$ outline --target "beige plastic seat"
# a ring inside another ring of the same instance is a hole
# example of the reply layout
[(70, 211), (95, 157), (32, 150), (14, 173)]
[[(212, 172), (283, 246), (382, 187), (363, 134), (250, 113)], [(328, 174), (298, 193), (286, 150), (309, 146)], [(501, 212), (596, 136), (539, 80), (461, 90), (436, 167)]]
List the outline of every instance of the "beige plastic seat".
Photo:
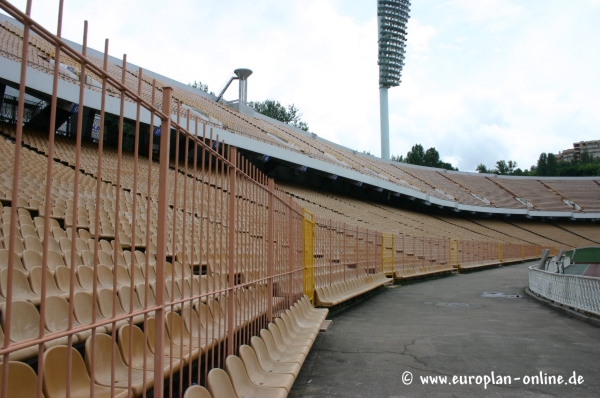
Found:
[(150, 287), (146, 288), (146, 287), (145, 283), (138, 283), (135, 288), (141, 305), (145, 307), (145, 303), (147, 299), (148, 301), (148, 307), (153, 306), (156, 304), (154, 293)]
[[(60, 246), (57, 240), (50, 236), (49, 238), (48, 236), (47, 243), (48, 249), (59, 253), (62, 257), (62, 253), (60, 249)], [(44, 238), (40, 238), (40, 240), (46, 244), (42, 239)]]
[[(182, 347), (184, 355), (192, 349), (192, 359), (196, 359), (198, 354), (202, 354), (206, 352), (207, 349), (211, 349), (215, 343), (213, 339), (207, 339), (202, 336), (192, 337), (184, 327), (183, 320), (179, 314), (172, 311), (166, 313), (165, 319), (166, 327), (170, 337), (171, 341), (177, 348)], [(197, 352), (199, 347), (202, 352)]]
[[(55, 296), (68, 297), (68, 292), (63, 291), (59, 289), (53, 276), (50, 270), (46, 269), (46, 297), (51, 296)], [(30, 282), (32, 289), (35, 293), (41, 297), (42, 289), (42, 284), (43, 268), (39, 266), (32, 269), (29, 275)]]
[(150, 264), (156, 264), (156, 260), (154, 256), (154, 255), (137, 250), (136, 249), (134, 253), (136, 258), (136, 263), (141, 266), (145, 266), (146, 262)]
[[(52, 250), (48, 250), (48, 259), (47, 263), (48, 265), (48, 269), (53, 272), (59, 267), (62, 266), (66, 266), (65, 261), (60, 253), (56, 251)], [(23, 251), (23, 256), (25, 256), (26, 250), (24, 253)], [(25, 257), (23, 257), (23, 261), (26, 261)], [(40, 259), (42, 258), (44, 257), (40, 257)]]
[(318, 333), (318, 329), (313, 329), (314, 331), (304, 328), (302, 328), (292, 321), (292, 320), (288, 313), (284, 313), (279, 316), (284, 322), (286, 326), (288, 332), (291, 336), (299, 338), (309, 338), (315, 340)]
[(26, 249), (23, 253), (22, 258), (22, 262), (25, 269), (29, 272), (34, 268), (42, 266), (42, 251), (37, 251)]
[(107, 252), (103, 250), (99, 250), (98, 253), (99, 260), (99, 264), (109, 266), (109, 268), (113, 268), (114, 266), (113, 260), (109, 252)]
[(228, 325), (226, 312), (225, 312), (224, 308), (226, 301), (225, 296), (218, 301), (209, 298), (206, 305), (210, 312), (212, 316), (214, 323), (222, 325), (222, 328), (226, 328)]
[[(33, 292), (31, 289), (27, 275), (22, 271), (18, 269), (13, 269), (12, 290), (12, 300), (26, 300), (38, 306), (40, 302), (40, 296)], [(8, 292), (7, 287), (8, 272), (7, 268), (0, 270), (0, 295), (5, 298), (7, 298)]]
[(282, 387), (278, 387), (262, 386), (254, 384), (251, 380), (244, 364), (240, 358), (234, 355), (231, 355), (226, 358), (225, 365), (225, 369), (232, 383), (235, 392), (238, 397), (285, 398), (288, 394), (288, 390)]
[(21, 227), (26, 226), (24, 225), (34, 226), (34, 223), (29, 212), (28, 211), (25, 215), (26, 210), (24, 209), (18, 209), (19, 219), (19, 223)]
[[(64, 292), (70, 292), (70, 287), (71, 269), (63, 265), (64, 266), (59, 266), (54, 270), (57, 287)], [(82, 291), (86, 290), (80, 284), (77, 278), (77, 273), (74, 276), (74, 284), (75, 292)]]
[[(72, 251), (70, 250), (65, 250), (67, 251), (63, 251), (63, 256), (67, 267), (71, 267), (72, 257)], [(74, 254), (74, 267), (79, 267), (77, 266), (83, 265), (83, 263), (79, 254), (75, 251)]]
[(61, 230), (63, 235), (65, 236), (56, 235), (56, 232), (54, 236), (59, 242), (60, 248), (63, 253), (66, 253), (66, 251), (70, 251), (72, 246), (72, 240), (66, 236), (66, 232), (60, 229), (55, 229), (55, 231)]
[(278, 387), (284, 388), (289, 392), (293, 385), (296, 377), (289, 373), (278, 373), (266, 371), (261, 367), (255, 352), (250, 346), (246, 345), (239, 346), (239, 355), (245, 367), (251, 382), (259, 386)]
[(155, 264), (150, 264), (147, 269), (145, 265), (140, 266), (143, 273), (144, 277), (148, 279), (150, 283), (155, 282), (156, 280), (156, 273)]
[(90, 267), (94, 267), (94, 254), (92, 251), (88, 250), (84, 250), (80, 253), (83, 264), (84, 265)]
[[(128, 388), (129, 383), (135, 396), (140, 396), (144, 390), (151, 389), (154, 384), (154, 373), (149, 370), (129, 369), (123, 360), (119, 349), (114, 350), (115, 355), (112, 359), (113, 348), (114, 342), (111, 336), (100, 333), (93, 338), (87, 339), (85, 345), (85, 363), (89, 372), (94, 364), (94, 373), (95, 383), (101, 385), (109, 387), (113, 385), (120, 388)], [(111, 366), (114, 361), (115, 378), (111, 378)], [(96, 347), (92, 356), (92, 350), (94, 344)], [(131, 372), (131, 379), (129, 379), (129, 372)]]
[(126, 267), (121, 265), (117, 265), (112, 271), (117, 273), (117, 280), (118, 284), (123, 285), (130, 286), (131, 284), (131, 280), (129, 274), (129, 272)]
[(88, 230), (84, 229), (78, 229), (78, 234), (80, 238), (85, 240), (88, 241), (91, 239), (93, 239), (92, 235), (90, 234)]
[[(209, 305), (200, 302), (195, 304), (195, 313), (200, 319), (201, 326), (202, 328), (210, 331), (213, 330), (217, 333), (227, 334), (228, 326), (225, 322), (218, 322), (218, 320), (214, 318), (211, 312), (208, 307), (211, 303), (207, 304)], [(194, 317), (194, 314), (191, 314), (192, 318)]]
[(105, 240), (106, 239), (101, 239), (99, 242), (101, 250), (102, 250), (108, 253), (112, 253), (112, 247), (109, 241)]
[[(39, 336), (40, 314), (34, 305), (25, 301), (14, 301), (12, 304), (11, 329), (10, 340), (14, 342), (20, 342), (40, 337)], [(67, 340), (67, 336), (59, 339), (49, 341), (44, 345), (47, 347), (60, 344), (66, 344)], [(31, 351), (30, 355), (33, 356), (37, 355), (38, 349), (37, 345), (24, 349), (23, 355), (27, 349)]]
[(260, 332), (260, 336), (264, 343), (267, 348), (269, 354), (275, 361), (288, 362), (295, 362), (301, 365), (304, 363), (305, 358), (304, 354), (283, 352), (278, 348), (272, 335), (268, 330), (262, 329)]
[[(4, 269), (8, 268), (8, 258), (9, 250), (7, 249), (0, 249), (0, 269)], [(14, 268), (20, 270), (24, 272), (28, 272), (26, 268), (24, 267), (20, 257), (18, 256), (14, 256)]]
[(311, 347), (307, 345), (296, 345), (288, 343), (283, 338), (279, 328), (275, 323), (269, 323), (268, 326), (268, 330), (273, 338), (277, 347), (281, 352), (293, 354), (301, 354), (306, 357)]
[[(70, 245), (70, 239), (67, 235), (65, 230), (57, 226), (52, 228), (52, 234), (55, 239), (60, 243), (61, 247), (64, 245), (68, 246), (67, 249), (69, 249)], [(67, 242), (62, 243), (60, 242), (63, 237), (64, 238), (68, 239), (68, 242)]]
[[(15, 241), (14, 252), (20, 257), (25, 249), (25, 247), (23, 241), (21, 237), (16, 236)], [(4, 246), (7, 250), (10, 246), (9, 245), (10, 239), (10, 235), (5, 235), (4, 238)]]
[[(37, 228), (42, 227), (43, 229), (45, 222), (45, 221), (44, 217), (35, 217), (34, 220), (34, 224)], [(60, 228), (60, 226), (57, 220), (50, 218), (49, 221), (50, 231), (52, 231), (54, 227), (55, 228)]]
[(136, 264), (134, 264), (129, 266), (128, 273), (129, 273), (129, 277), (134, 280), (134, 285), (136, 285), (145, 281), (145, 277), (142, 270), (140, 266)]
[[(45, 323), (46, 329), (51, 332), (60, 332), (68, 329), (69, 311), (69, 303), (65, 298), (57, 296), (50, 296), (46, 298)], [(91, 334), (91, 330), (85, 330), (74, 335), (74, 343), (85, 341)], [(80, 324), (75, 317), (73, 320), (73, 328), (80, 326)]]
[(24, 244), (26, 249), (35, 251), (41, 254), (43, 250), (43, 246), (42, 241), (38, 238), (36, 233), (35, 237), (32, 235), (28, 235), (24, 237)]
[[(143, 331), (138, 326), (126, 324), (120, 327), (118, 333), (118, 343), (121, 354), (126, 365), (132, 367), (133, 369), (146, 370), (146, 369), (153, 370), (155, 357), (146, 342)], [(170, 364), (169, 361), (165, 361), (164, 375), (165, 379), (170, 373), (170, 368), (175, 373), (179, 371), (182, 362), (178, 358), (174, 358)], [(132, 350), (131, 362), (129, 359), (129, 350)], [(144, 351), (146, 356), (144, 363)]]
[[(172, 344), (168, 333), (165, 326), (164, 334), (163, 353), (165, 364), (169, 364), (173, 361), (178, 361), (182, 358), (180, 354), (180, 350), (176, 346)], [(148, 318), (147, 325), (145, 329), (147, 332), (147, 342), (150, 349), (155, 356), (158, 355), (155, 345), (156, 335), (155, 336), (156, 318)], [(183, 361), (185, 366), (190, 363), (190, 359), (189, 354), (184, 352)], [(198, 352), (198, 349), (194, 349), (194, 351)]]
[(301, 368), (301, 365), (295, 362), (288, 362), (276, 360), (271, 357), (263, 340), (257, 336), (253, 336), (251, 339), (251, 346), (255, 353), (262, 369), (268, 372), (277, 373), (287, 373), (291, 374), (296, 378)]
[(274, 322), (277, 326), (282, 337), (285, 342), (290, 345), (303, 345), (311, 347), (315, 340), (308, 338), (300, 338), (292, 336), (288, 331), (285, 324), (281, 318), (274, 318)]
[[(232, 383), (228, 375), (224, 370), (217, 368), (213, 368), (208, 374), (207, 380), (207, 384), (208, 390), (212, 397), (225, 398), (239, 398), (235, 391)], [(256, 396), (260, 398), (260, 395)]]
[(119, 315), (125, 314), (125, 312), (121, 306), (117, 297), (115, 297), (116, 303), (114, 316), (113, 313), (113, 290), (111, 289), (103, 288), (98, 290), (98, 294), (97, 299), (100, 311), (105, 318), (112, 318)]
[(131, 290), (132, 290), (130, 286), (120, 286), (118, 289), (118, 296), (121, 306), (125, 312), (130, 312), (131, 307), (133, 311), (137, 311), (143, 309), (134, 288), (133, 293), (133, 306), (130, 305), (131, 301)]
[(76, 268), (76, 274), (80, 285), (84, 290), (88, 291), (92, 291), (95, 283), (94, 275), (94, 271), (92, 268), (85, 265), (81, 265)]
[(323, 322), (320, 318), (306, 317), (297, 307), (293, 306), (289, 308), (291, 312), (296, 318), (297, 323), (302, 325), (306, 325), (306, 327), (315, 330), (320, 328)]
[[(94, 300), (91, 292), (78, 292), (74, 294), (74, 316), (77, 321), (83, 325), (91, 324), (93, 319), (92, 319)], [(100, 311), (98, 305), (96, 305), (96, 321), (104, 320), (105, 318)], [(97, 331), (100, 332), (108, 331), (112, 330), (110, 324), (97, 328)]]
[(212, 398), (212, 397), (208, 390), (205, 388), (201, 386), (196, 385), (190, 387), (185, 391), (184, 398)]
[(37, 240), (38, 236), (37, 229), (32, 225), (27, 224), (23, 224), (20, 228), (21, 232), (23, 238), (26, 238), (28, 236), (32, 236), (36, 238)]
[[(124, 250), (123, 253), (123, 257), (127, 265), (128, 266), (129, 266), (133, 263), (134, 264), (136, 263), (136, 259), (135, 254), (131, 253), (133, 252), (129, 250)], [(133, 260), (132, 258), (133, 256)]]
[[(114, 281), (114, 277), (113, 270), (110, 268), (104, 265), (99, 265), (97, 268), (98, 281), (100, 285), (106, 288), (112, 288)], [(119, 285), (118, 281), (117, 280), (117, 285)]]
[(129, 395), (127, 390), (115, 387), (113, 397), (110, 387), (101, 386), (92, 382), (81, 354), (74, 348), (69, 349), (69, 346), (55, 346), (48, 350), (43, 359), (44, 376), (43, 383), (43, 390), (46, 398), (63, 398), (66, 396), (67, 384), (67, 362), (70, 355), (72, 363), (70, 379), (70, 396), (73, 398), (88, 398), (92, 387), (96, 398), (125, 398)]
[[(36, 374), (30, 366), (20, 361), (10, 361), (8, 364), (8, 380), (7, 397), (36, 397), (38, 378)], [(3, 370), (4, 364), (0, 362), (0, 385), (4, 385), (2, 377), (3, 377)]]

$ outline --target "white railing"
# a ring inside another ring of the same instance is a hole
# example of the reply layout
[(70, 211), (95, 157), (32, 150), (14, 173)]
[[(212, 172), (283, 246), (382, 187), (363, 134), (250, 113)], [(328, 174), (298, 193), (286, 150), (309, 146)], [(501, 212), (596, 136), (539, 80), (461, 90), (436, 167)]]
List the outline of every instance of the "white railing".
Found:
[(529, 289), (533, 292), (555, 302), (598, 315), (600, 315), (600, 278), (552, 273), (538, 269), (537, 264), (529, 267)]

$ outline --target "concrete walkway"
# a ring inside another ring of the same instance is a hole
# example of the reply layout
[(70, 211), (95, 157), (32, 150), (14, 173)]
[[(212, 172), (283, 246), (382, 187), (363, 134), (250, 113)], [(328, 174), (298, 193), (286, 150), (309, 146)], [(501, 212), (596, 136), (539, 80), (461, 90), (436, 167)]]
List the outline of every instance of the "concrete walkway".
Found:
[[(600, 329), (552, 310), (525, 295), (524, 290), (528, 282), (528, 263), (446, 277), (389, 289), (333, 317), (333, 324), (327, 332), (319, 335), (288, 397), (600, 397)], [(446, 376), (449, 384), (456, 375), (456, 384), (436, 385), (424, 384), (422, 377)], [(551, 377), (561, 376), (567, 381), (583, 381), (580, 385), (552, 384)], [(504, 384), (492, 384), (491, 378)], [(540, 379), (540, 371), (542, 384), (531, 384)]]

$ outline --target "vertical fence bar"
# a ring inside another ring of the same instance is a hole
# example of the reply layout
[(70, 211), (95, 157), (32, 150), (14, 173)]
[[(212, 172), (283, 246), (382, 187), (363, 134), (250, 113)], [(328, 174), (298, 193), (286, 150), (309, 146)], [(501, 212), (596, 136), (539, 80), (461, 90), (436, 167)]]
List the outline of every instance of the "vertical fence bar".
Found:
[(234, 307), (236, 298), (234, 294), (235, 276), (235, 250), (236, 238), (235, 234), (236, 230), (236, 197), (237, 175), (238, 171), (237, 166), (237, 152), (236, 148), (230, 146), (229, 153), (229, 159), (232, 165), (227, 167), (229, 175), (229, 216), (228, 225), (229, 229), (228, 233), (228, 254), (227, 258), (228, 276), (228, 329), (227, 355), (234, 355)]
[(266, 236), (267, 242), (267, 289), (268, 293), (267, 310), (267, 318), (268, 322), (272, 322), (273, 316), (273, 287), (274, 265), (275, 261), (274, 257), (275, 253), (274, 240), (274, 214), (275, 216), (274, 205), (275, 185), (273, 179), (269, 178), (268, 181), (268, 211), (267, 232)]
[(162, 113), (165, 115), (161, 122), (159, 173), (158, 207), (157, 218), (157, 230), (156, 289), (155, 294), (157, 309), (155, 312), (155, 351), (159, 354), (155, 356), (154, 371), (154, 389), (156, 398), (163, 398), (164, 382), (163, 374), (164, 364), (164, 355), (160, 354), (164, 352), (165, 332), (165, 288), (167, 245), (167, 213), (169, 209), (168, 196), (168, 189), (170, 142), (171, 112), (172, 90), (170, 87), (163, 87), (162, 104)]

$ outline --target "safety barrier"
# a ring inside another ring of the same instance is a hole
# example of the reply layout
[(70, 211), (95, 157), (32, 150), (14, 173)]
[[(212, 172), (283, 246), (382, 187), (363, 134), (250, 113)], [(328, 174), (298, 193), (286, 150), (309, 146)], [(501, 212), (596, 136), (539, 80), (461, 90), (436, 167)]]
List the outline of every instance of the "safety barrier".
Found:
[(538, 264), (529, 267), (529, 289), (533, 292), (545, 298), (564, 305), (597, 315), (600, 315), (600, 278), (553, 273), (537, 269)]

